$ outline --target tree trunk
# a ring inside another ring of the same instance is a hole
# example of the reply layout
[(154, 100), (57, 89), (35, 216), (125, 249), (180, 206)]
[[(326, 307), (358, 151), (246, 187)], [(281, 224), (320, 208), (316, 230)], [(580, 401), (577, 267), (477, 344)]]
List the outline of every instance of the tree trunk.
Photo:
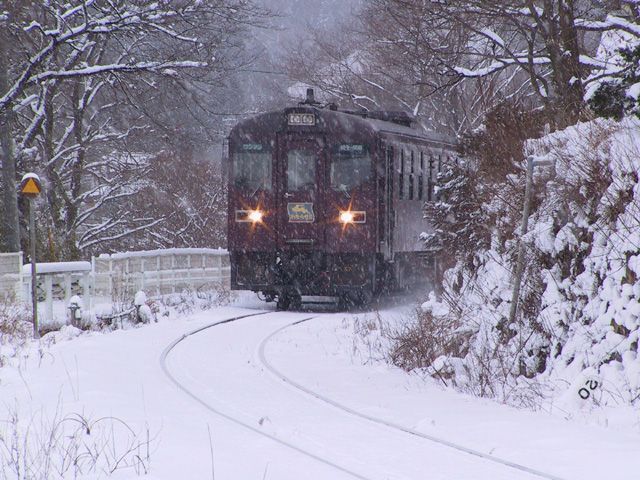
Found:
[(86, 152), (85, 149), (84, 127), (85, 99), (80, 93), (81, 85), (80, 81), (75, 81), (73, 88), (72, 101), (74, 122), (73, 125), (73, 133), (76, 144), (80, 146), (77, 152), (75, 162), (73, 163), (71, 176), (70, 193), (66, 208), (65, 218), (66, 244), (65, 249), (70, 259), (79, 259), (81, 253), (77, 246), (77, 232), (78, 202), (81, 192), (82, 180), (85, 167)]
[[(14, 152), (12, 133), (13, 114), (11, 103), (4, 110), (0, 109), (0, 152), (2, 164), (2, 180), (3, 202), (2, 227), (3, 239), (0, 243), (0, 248), (9, 252), (20, 251), (20, 242), (19, 219), (16, 178), (16, 160)], [(4, 40), (0, 35), (0, 95), (7, 91), (9, 82), (7, 58)]]

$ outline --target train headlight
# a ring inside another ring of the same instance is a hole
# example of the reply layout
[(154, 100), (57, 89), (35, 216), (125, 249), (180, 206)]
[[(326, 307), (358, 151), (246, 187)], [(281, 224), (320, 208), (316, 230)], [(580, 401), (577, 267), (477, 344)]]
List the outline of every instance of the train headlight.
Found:
[(362, 223), (366, 223), (366, 212), (362, 211), (353, 211), (347, 210), (349, 211), (341, 211), (339, 215), (339, 219), (340, 223), (347, 225), (347, 224)]
[(341, 223), (348, 224), (353, 223), (354, 217), (351, 211), (341, 211), (340, 214), (339, 218)]
[(252, 223), (254, 224), (262, 222), (264, 216), (264, 212), (258, 209), (253, 210), (236, 210), (235, 214), (235, 218), (236, 222), (245, 223)]
[(251, 212), (250, 210), (248, 217), (251, 222), (256, 223), (261, 222), (263, 217), (263, 212), (259, 210), (252, 210)]

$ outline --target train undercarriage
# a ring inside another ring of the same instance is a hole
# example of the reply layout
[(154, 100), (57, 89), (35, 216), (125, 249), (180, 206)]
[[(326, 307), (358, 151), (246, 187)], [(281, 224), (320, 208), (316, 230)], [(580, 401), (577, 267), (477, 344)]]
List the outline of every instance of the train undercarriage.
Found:
[(387, 291), (403, 289), (419, 283), (432, 280), (435, 273), (435, 262), (433, 258), (413, 253), (398, 255), (394, 262), (386, 262), (381, 254), (356, 254), (350, 253), (340, 254), (315, 251), (307, 252), (231, 252), (231, 280), (233, 289), (247, 289), (263, 295), (266, 301), (276, 301), (279, 309), (299, 308), (303, 296), (326, 297), (335, 297), (344, 307), (368, 305), (374, 297)]

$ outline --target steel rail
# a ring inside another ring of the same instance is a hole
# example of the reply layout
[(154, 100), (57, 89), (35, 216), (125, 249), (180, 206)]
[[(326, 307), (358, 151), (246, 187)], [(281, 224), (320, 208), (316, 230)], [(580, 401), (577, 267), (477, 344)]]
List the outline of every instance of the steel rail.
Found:
[[(164, 373), (175, 386), (193, 400), (209, 411), (235, 424), (297, 452), (305, 456), (360, 480), (375, 480), (369, 477), (366, 477), (339, 465), (329, 460), (304, 449), (275, 436), (265, 432), (241, 420), (214, 407), (180, 383), (174, 374), (172, 374), (167, 364), (167, 358), (174, 348), (186, 339), (203, 331), (214, 327), (234, 322), (246, 318), (269, 314), (275, 312), (262, 312), (237, 316), (227, 319), (218, 321), (196, 329), (184, 334), (172, 342), (165, 348), (160, 357), (160, 366)], [(316, 317), (309, 317), (301, 321), (307, 321)]]
[(312, 317), (288, 324), (274, 331), (262, 341), (258, 349), (258, 355), (261, 362), (268, 371), (279, 379), (307, 395), (356, 417), (424, 439), (481, 459), (499, 464), (532, 475), (549, 480), (566, 480), (560, 477), (505, 459), (493, 456), (485, 453), (450, 441), (443, 438), (427, 434), (405, 426), (360, 412), (323, 395), (302, 385), (275, 368), (268, 360), (265, 353), (266, 344), (274, 337), (283, 331), (306, 322), (316, 317)]

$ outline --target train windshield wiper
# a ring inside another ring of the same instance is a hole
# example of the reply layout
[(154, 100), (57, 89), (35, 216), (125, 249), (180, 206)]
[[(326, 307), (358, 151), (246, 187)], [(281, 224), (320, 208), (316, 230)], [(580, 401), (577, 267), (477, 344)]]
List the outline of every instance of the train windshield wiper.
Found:
[(342, 184), (341, 183), (338, 187), (338, 190), (344, 193), (346, 197), (350, 199), (351, 197), (351, 196), (346, 185)]

